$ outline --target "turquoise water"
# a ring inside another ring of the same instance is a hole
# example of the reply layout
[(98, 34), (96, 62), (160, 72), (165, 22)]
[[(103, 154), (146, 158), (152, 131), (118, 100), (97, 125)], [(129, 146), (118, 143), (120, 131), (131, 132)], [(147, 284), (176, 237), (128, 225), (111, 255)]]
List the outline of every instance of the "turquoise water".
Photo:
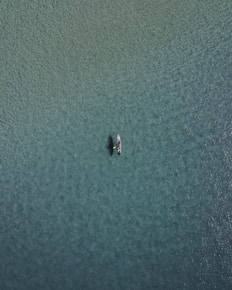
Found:
[[(231, 210), (232, 164), (231, 144), (232, 134), (232, 53), (232, 1), (225, 1), (166, 1), (105, 1), (29, 1), (25, 0), (1, 2), (0, 33), (1, 65), (0, 114), (0, 289), (230, 289), (232, 282), (232, 214)], [(122, 155), (110, 154), (109, 141), (111, 137), (115, 140), (118, 132), (122, 137)]]

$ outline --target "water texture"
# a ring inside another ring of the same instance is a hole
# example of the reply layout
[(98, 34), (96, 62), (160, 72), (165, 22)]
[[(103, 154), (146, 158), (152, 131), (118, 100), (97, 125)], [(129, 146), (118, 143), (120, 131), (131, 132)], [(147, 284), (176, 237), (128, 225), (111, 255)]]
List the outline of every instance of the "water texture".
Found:
[[(102, 0), (94, 1), (17, 0), (0, 2), (0, 81), (0, 289), (198, 289), (231, 289), (232, 281), (232, 155), (231, 151), (232, 131), (232, 49), (232, 2), (228, 0), (194, 1), (169, 0), (121, 1)], [(118, 132), (122, 137), (122, 156), (118, 156), (111, 149)]]

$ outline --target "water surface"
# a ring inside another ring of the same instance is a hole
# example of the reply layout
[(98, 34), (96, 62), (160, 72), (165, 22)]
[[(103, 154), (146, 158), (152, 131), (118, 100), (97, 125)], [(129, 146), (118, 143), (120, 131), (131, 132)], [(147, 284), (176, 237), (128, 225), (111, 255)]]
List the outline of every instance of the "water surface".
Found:
[[(24, 0), (1, 3), (1, 31), (0, 152), (0, 260), (0, 289), (230, 289), (232, 281), (231, 214), (231, 138), (232, 134), (231, 113), (232, 44), (231, 1), (206, 1), (202, 4), (195, 1), (80, 1), (30, 1)], [(123, 146), (122, 156), (111, 155), (108, 147), (109, 137), (115, 141), (117, 133), (121, 135)]]

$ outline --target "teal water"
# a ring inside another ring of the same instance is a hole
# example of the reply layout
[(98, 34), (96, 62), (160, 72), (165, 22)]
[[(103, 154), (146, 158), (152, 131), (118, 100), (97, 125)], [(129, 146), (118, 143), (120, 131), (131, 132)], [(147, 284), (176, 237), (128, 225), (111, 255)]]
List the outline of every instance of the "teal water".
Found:
[[(1, 1), (0, 23), (1, 75), (0, 100), (0, 289), (232, 289), (232, 211), (232, 166), (231, 140), (232, 136), (232, 53), (232, 2), (228, 0), (199, 2), (190, 0), (128, 1), (50, 1)], [(108, 148), (109, 136), (115, 140), (117, 133), (122, 136), (122, 156), (110, 155)]]

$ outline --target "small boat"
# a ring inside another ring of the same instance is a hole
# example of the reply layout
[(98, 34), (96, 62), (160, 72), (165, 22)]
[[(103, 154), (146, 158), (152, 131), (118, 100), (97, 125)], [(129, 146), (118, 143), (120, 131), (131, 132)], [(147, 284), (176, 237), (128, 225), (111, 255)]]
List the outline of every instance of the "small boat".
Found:
[(122, 148), (121, 138), (119, 134), (118, 133), (117, 138), (116, 144), (113, 148), (113, 149), (117, 149), (117, 153), (120, 157)]

